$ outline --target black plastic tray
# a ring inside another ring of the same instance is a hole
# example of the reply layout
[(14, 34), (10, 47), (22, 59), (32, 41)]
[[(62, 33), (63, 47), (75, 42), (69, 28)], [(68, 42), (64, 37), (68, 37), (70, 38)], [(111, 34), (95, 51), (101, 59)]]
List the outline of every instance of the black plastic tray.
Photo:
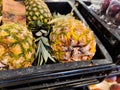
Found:
[(105, 22), (100, 19), (101, 18), (97, 16), (100, 16), (96, 14), (93, 10), (88, 8), (88, 6), (91, 4), (88, 2), (83, 2), (80, 0), (75, 0), (80, 3), (79, 4), (77, 7), (77, 8), (79, 11), (83, 16), (90, 26), (95, 33), (104, 45), (105, 47), (108, 51), (112, 57), (114, 62), (115, 63), (120, 64), (120, 34), (116, 31), (112, 29), (114, 28), (110, 28)]
[[(111, 57), (106, 50), (102, 44), (96, 36), (97, 46), (97, 51), (95, 55), (91, 61), (87, 61), (63, 63), (49, 64), (41, 66), (34, 66), (27, 68), (12, 70), (10, 70), (0, 71), (0, 88), (4, 88), (6, 90), (21, 90), (44, 89), (50, 89), (67, 88), (73, 88), (85, 86), (92, 84), (98, 83), (104, 79), (116, 66), (116, 65), (112, 63), (112, 61)], [(73, 3), (69, 1), (55, 1), (55, 2), (51, 0), (49, 1), (47, 0), (46, 2), (52, 13), (54, 12), (58, 12), (61, 14), (66, 14), (70, 12), (73, 6)], [(82, 20), (82, 21), (86, 23), (82, 17), (81, 18), (80, 14), (77, 9), (75, 9), (74, 14), (77, 18)]]

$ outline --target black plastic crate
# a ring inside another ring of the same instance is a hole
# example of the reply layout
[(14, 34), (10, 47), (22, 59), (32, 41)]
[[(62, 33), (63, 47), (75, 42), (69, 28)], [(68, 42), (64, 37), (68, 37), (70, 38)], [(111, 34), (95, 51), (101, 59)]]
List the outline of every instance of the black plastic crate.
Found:
[[(104, 79), (116, 66), (116, 65), (112, 63), (112, 61), (111, 57), (106, 50), (102, 44), (96, 36), (97, 46), (97, 50), (95, 55), (92, 60), (88, 61), (83, 61), (73, 62), (63, 63), (49, 64), (41, 66), (34, 66), (27, 68), (11, 70), (8, 70), (0, 71), (0, 88), (4, 88), (6, 90), (21, 90), (44, 89), (44, 90), (49, 89), (71, 88), (74, 88), (86, 86), (92, 84), (98, 83)], [(70, 1), (54, 1), (50, 0), (50, 1), (47, 0), (46, 2), (52, 13), (54, 12), (58, 12), (61, 14), (65, 14), (69, 13), (74, 6), (72, 2)], [(85, 23), (86, 23), (85, 21), (80, 14), (76, 8), (74, 11), (74, 16), (75, 14), (76, 18), (80, 19)]]
[(114, 30), (115, 29), (109, 27), (104, 21), (100, 19), (99, 15), (92, 10), (93, 9), (88, 8), (88, 7), (90, 4), (90, 2), (83, 2), (80, 0), (76, 0), (79, 4), (77, 7), (77, 8), (79, 11), (83, 16), (90, 26), (95, 33), (104, 45), (105, 47), (108, 51), (112, 57), (114, 62), (115, 63), (120, 64), (120, 35), (119, 33), (120, 29), (118, 32)]

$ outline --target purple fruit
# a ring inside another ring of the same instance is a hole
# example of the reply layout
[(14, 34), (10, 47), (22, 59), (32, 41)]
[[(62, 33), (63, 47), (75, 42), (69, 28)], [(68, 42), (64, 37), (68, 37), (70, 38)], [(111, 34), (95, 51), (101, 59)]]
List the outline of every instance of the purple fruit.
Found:
[(112, 17), (114, 17), (120, 10), (120, 5), (118, 4), (112, 4), (109, 8), (107, 12), (108, 15)]
[(114, 17), (115, 24), (120, 25), (120, 12), (116, 14), (115, 19)]
[(106, 12), (107, 9), (109, 5), (111, 0), (104, 0), (102, 4), (102, 9), (101, 7), (102, 11), (102, 12)]

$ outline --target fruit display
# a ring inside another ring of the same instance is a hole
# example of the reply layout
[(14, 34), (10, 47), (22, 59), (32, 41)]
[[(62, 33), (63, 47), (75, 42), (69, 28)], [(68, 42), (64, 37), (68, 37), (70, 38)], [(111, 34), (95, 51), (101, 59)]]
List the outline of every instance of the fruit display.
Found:
[(61, 15), (60, 16), (52, 20), (53, 21), (49, 22), (54, 24), (53, 29), (50, 35), (51, 45), (51, 46), (53, 50), (53, 56), (61, 62), (78, 61), (87, 60), (91, 60), (94, 55), (95, 55), (96, 49), (96, 42), (93, 32), (80, 21), (69, 15), (65, 16)]
[[(119, 25), (120, 25), (119, 19), (120, 7), (120, 1), (118, 0), (104, 0), (100, 3), (102, 4), (99, 4), (100, 7), (102, 7), (98, 10), (93, 9), (96, 7), (92, 8), (91, 8), (94, 12), (95, 10), (95, 13), (99, 16), (101, 20), (105, 22), (108, 26), (109, 27), (115, 30), (119, 30), (120, 29)], [(118, 32), (119, 34), (119, 31)]]
[[(20, 1), (8, 0), (10, 1), (4, 0), (1, 5), (2, 5), (2, 24), (0, 27), (1, 31), (0, 32), (0, 51), (2, 52), (0, 55), (0, 65), (1, 69), (11, 69), (28, 67), (34, 65), (32, 64), (39, 65), (45, 64), (51, 60), (52, 62), (56, 62), (56, 61), (60, 62), (81, 61), (87, 60), (91, 60), (95, 54), (96, 50), (96, 41), (93, 32), (79, 20), (75, 19), (75, 18), (71, 13), (66, 15), (56, 15), (55, 19), (53, 14), (53, 16), (45, 2), (41, 0), (30, 0)], [(16, 11), (19, 10), (20, 12)]]
[[(14, 27), (9, 28), (11, 33), (15, 29), (17, 29), (16, 26), (21, 29), (21, 24), (25, 24), (22, 26), (28, 30), (31, 34), (28, 33), (27, 38), (21, 42), (20, 40), (16, 40), (20, 43), (16, 43), (13, 45), (17, 45), (17, 50), (15, 46), (14, 54), (16, 50), (18, 54), (18, 60), (12, 53), (11, 46), (8, 48), (9, 56), (15, 58), (13, 64), (8, 62), (8, 66), (12, 68), (6, 68), (9, 69), (14, 69), (16, 70), (5, 70), (1, 71), (0, 80), (0, 88), (14, 89), (19, 89), (21, 90), (29, 88), (40, 89), (51, 89), (53, 88), (72, 87), (80, 84), (80, 86), (88, 85), (92, 83), (98, 83), (104, 77), (109, 74), (115, 64), (113, 64), (110, 56), (105, 48), (99, 40), (94, 34), (87, 23), (83, 23), (85, 21), (77, 10), (74, 6), (71, 1), (66, 2), (46, 1), (46, 3), (42, 0), (9, 0), (11, 2), (7, 2), (8, 0), (3, 0), (2, 20), (2, 24), (0, 27), (6, 25), (5, 32), (9, 29), (7, 27), (12, 24)], [(19, 36), (20, 31), (16, 33), (10, 34), (12, 38), (19, 37), (21, 38), (25, 36)], [(23, 62), (18, 61), (21, 55), (25, 58)], [(31, 52), (32, 56), (25, 54), (30, 53), (29, 51), (34, 50)], [(33, 46), (28, 46), (32, 41)], [(7, 10), (7, 16), (3, 13)], [(27, 57), (32, 59), (31, 62), (27, 58)], [(27, 67), (25, 63), (30, 63)], [(9, 20), (9, 25), (7, 21), (7, 20)], [(24, 55), (20, 54), (24, 52)], [(11, 35), (15, 34), (14, 37)], [(2, 46), (0, 48), (2, 51)], [(17, 70), (16, 68), (21, 68)], [(6, 6), (9, 5), (9, 8)], [(24, 7), (20, 7), (20, 5)], [(9, 58), (10, 62), (13, 62), (10, 60)], [(17, 67), (17, 63), (19, 63)], [(14, 22), (17, 21), (18, 23)], [(32, 38), (31, 40), (30, 35)]]
[[(49, 27), (50, 27), (53, 29), (52, 31), (57, 30), (57, 33), (55, 34), (60, 33), (61, 34), (61, 30), (62, 28), (60, 29), (60, 27), (65, 27), (65, 24), (67, 29), (67, 23), (69, 24), (69, 22), (70, 22), (70, 25), (72, 25), (72, 23), (71, 22), (75, 20), (67, 21), (67, 22), (64, 22), (64, 21), (59, 22), (61, 23), (61, 26), (59, 26), (59, 28), (58, 28), (58, 25), (57, 25), (59, 21), (56, 21), (57, 19), (54, 19), (52, 20), (54, 23), (51, 24), (51, 14), (49, 8), (45, 5), (44, 1), (43, 4), (41, 3), (40, 2), (42, 2), (42, 1), (39, 2), (35, 0), (33, 0), (33, 2), (30, 2), (30, 3), (28, 1), (25, 1), (25, 5), (26, 5), (27, 19), (28, 20), (27, 22), (28, 22), (28, 25), (30, 26), (29, 22), (30, 22), (34, 24), (37, 23), (36, 25), (33, 25), (31, 24), (31, 26), (35, 26), (37, 29), (38, 27), (42, 28), (42, 30), (40, 30), (37, 32), (37, 35), (39, 32), (40, 36), (38, 35), (38, 38), (36, 40), (37, 41), (37, 44), (39, 47), (42, 47), (37, 49), (37, 54), (36, 54), (36, 57), (38, 59), (38, 63), (40, 65), (44, 63), (44, 64), (47, 63), (49, 60), (52, 60), (53, 62), (55, 62), (54, 57), (57, 61), (64, 61), (65, 59), (63, 57), (66, 57), (67, 56), (67, 58), (71, 59), (69, 55), (70, 55), (70, 53), (71, 53), (71, 57), (72, 57), (72, 59), (74, 58), (76, 58), (76, 60), (73, 60), (73, 61), (79, 61), (79, 60), (77, 60), (77, 59), (82, 58), (80, 60), (84, 59), (83, 60), (89, 60), (92, 59), (93, 56), (94, 56), (95, 53), (95, 50), (96, 50), (95, 47), (96, 47), (96, 42), (94, 38), (92, 38), (93, 36), (92, 34), (90, 34), (91, 36), (90, 36), (91, 38), (89, 40), (88, 37), (85, 37), (85, 36), (81, 36), (81, 41), (79, 41), (79, 43), (83, 43), (83, 47), (85, 47), (85, 48), (83, 48), (83, 50), (82, 50), (83, 52), (82, 53), (78, 50), (77, 49), (80, 49), (80, 48), (76, 48), (76, 51), (74, 51), (76, 55), (74, 55), (74, 57), (72, 56), (72, 52), (66, 52), (65, 54), (61, 54), (61, 53), (64, 53), (65, 51), (63, 50), (62, 49), (60, 50), (60, 47), (70, 48), (69, 46), (69, 44), (66, 45), (64, 45), (64, 47), (62, 45), (63, 42), (60, 40), (61, 36), (58, 35), (58, 38), (56, 38), (56, 36), (53, 34), (53, 32), (50, 32), (51, 31)], [(65, 41), (69, 43), (70, 42), (69, 39), (72, 39), (72, 38), (69, 38), (72, 37), (73, 31), (70, 29), (70, 31), (69, 32), (71, 33), (71, 36), (70, 37), (66, 34), (66, 36), (65, 37), (67, 37), (68, 36), (67, 40), (65, 38), (62, 38), (65, 39), (63, 41)], [(50, 32), (50, 41), (49, 41), (49, 36), (43, 34), (44, 32), (46, 33), (46, 31), (49, 33)], [(85, 39), (88, 39), (88, 41), (85, 41), (83, 40), (84, 42), (81, 42), (83, 38), (84, 37)], [(78, 36), (75, 36), (76, 39), (80, 39), (80, 36), (79, 36), (80, 34)], [(37, 6), (34, 5), (38, 5), (38, 4), (43, 5), (41, 7), (39, 6), (38, 8)], [(83, 35), (89, 35), (89, 33), (86, 32), (87, 34), (83, 34)], [(35, 12), (35, 14), (33, 13), (33, 15), (31, 15), (31, 12)], [(36, 17), (38, 15), (38, 17), (40, 17), (40, 19), (37, 19), (37, 17)], [(81, 27), (79, 27), (80, 28), (84, 27), (84, 25), (83, 26), (81, 25)], [(55, 49), (55, 47), (53, 47), (54, 46), (58, 47), (58, 48)], [(93, 48), (91, 48), (91, 45), (93, 45)], [(77, 43), (73, 41), (73, 45), (74, 43)], [(52, 51), (50, 51), (50, 48), (52, 49)], [(37, 20), (34, 20), (35, 17)], [(68, 28), (72, 28), (72, 27), (68, 27)], [(67, 33), (67, 32), (63, 32), (63, 33)], [(62, 18), (63, 16), (59, 17)], [(39, 12), (39, 15), (38, 15), (38, 12)], [(66, 16), (66, 17), (69, 17), (69, 16)], [(30, 21), (30, 18), (31, 18), (31, 21)], [(44, 28), (46, 26), (47, 28)], [(79, 37), (79, 38), (76, 38), (76, 37)], [(56, 41), (55, 41), (55, 38), (56, 38)], [(94, 40), (91, 40), (91, 38)], [(93, 41), (93, 44), (92, 44), (92, 41)], [(57, 52), (57, 55), (56, 55), (56, 52)], [(59, 47), (57, 46), (60, 45)], [(34, 8), (36, 8), (35, 10)], [(54, 22), (55, 20), (56, 22)], [(55, 29), (54, 27), (56, 27)], [(76, 33), (75, 35), (77, 35)], [(56, 43), (58, 43), (58, 45)], [(58, 52), (60, 50), (60, 52)], [(86, 54), (86, 56), (84, 56)], [(53, 55), (53, 57), (51, 55)], [(70, 60), (71, 62), (72, 60)], [(64, 19), (65, 19), (65, 16)], [(49, 22), (49, 25), (48, 22)], [(64, 28), (63, 29), (64, 30)], [(74, 40), (74, 38), (73, 39)], [(77, 45), (76, 46), (77, 47)], [(90, 50), (90, 52), (89, 51)], [(81, 54), (81, 56), (80, 55)]]

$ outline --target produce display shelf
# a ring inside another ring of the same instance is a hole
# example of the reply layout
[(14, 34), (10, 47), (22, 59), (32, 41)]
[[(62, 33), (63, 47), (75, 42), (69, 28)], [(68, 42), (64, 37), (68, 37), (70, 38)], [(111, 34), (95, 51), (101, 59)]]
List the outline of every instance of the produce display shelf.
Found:
[[(116, 68), (116, 66), (113, 62), (111, 57), (101, 42), (97, 37), (95, 34), (97, 44), (96, 48), (96, 52), (95, 55), (92, 60), (86, 61), (81, 61), (64, 63), (60, 63), (48, 64), (40, 66), (33, 66), (26, 68), (17, 69), (11, 70), (6, 70), (0, 71), (0, 88), (6, 90), (27, 90), (38, 89), (42, 90), (51, 89), (58, 89), (58, 90), (62, 88), (74, 88), (87, 86), (91, 84), (99, 83), (100, 82), (112, 72), (112, 70)], [(66, 0), (57, 0), (46, 0), (46, 4), (47, 4), (49, 8), (52, 13), (57, 12), (58, 12), (61, 14), (67, 14), (71, 12), (72, 8), (74, 8), (74, 15), (77, 19), (82, 20), (85, 24), (89, 26), (79, 12), (77, 8), (76, 9), (72, 1)]]

